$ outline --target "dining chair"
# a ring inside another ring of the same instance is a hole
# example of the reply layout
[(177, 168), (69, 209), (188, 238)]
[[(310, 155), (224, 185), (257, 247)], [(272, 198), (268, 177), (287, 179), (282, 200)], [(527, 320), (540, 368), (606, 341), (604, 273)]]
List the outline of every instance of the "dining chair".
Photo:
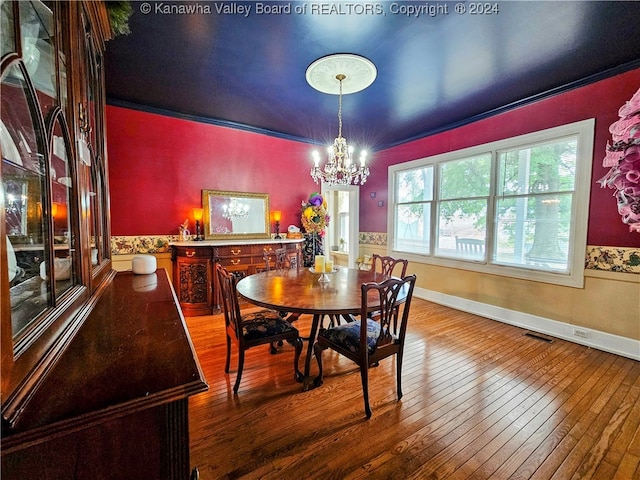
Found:
[[(396, 355), (396, 379), (398, 400), (402, 399), (401, 376), (404, 346), (411, 302), (416, 279), (415, 274), (401, 278), (392, 277), (379, 283), (371, 282), (361, 285), (362, 298), (360, 315), (358, 320), (319, 331), (314, 349), (319, 369), (319, 374), (314, 381), (315, 386), (323, 385), (322, 351), (328, 348), (333, 350), (355, 362), (360, 369), (366, 417), (370, 418), (372, 414), (369, 402), (368, 386), (369, 380), (369, 368), (385, 358)], [(368, 314), (375, 297), (375, 309), (381, 314), (371, 319)], [(406, 288), (406, 299), (403, 304), (398, 304), (398, 295)]]
[(299, 245), (296, 245), (296, 248), (295, 252), (288, 252), (285, 247), (272, 250), (264, 250), (263, 257), (265, 262), (265, 266), (264, 270), (267, 271), (271, 270), (271, 257), (274, 257), (273, 266), (276, 270), (299, 268), (301, 265), (301, 251)]
[(224, 314), (227, 345), (227, 354), (225, 366), (225, 373), (229, 373), (231, 353), (231, 343), (237, 344), (238, 352), (238, 369), (233, 391), (237, 394), (241, 380), (246, 350), (259, 345), (271, 344), (272, 350), (274, 342), (287, 341), (295, 347), (294, 366), (294, 377), (296, 381), (302, 381), (302, 374), (297, 366), (303, 345), (297, 329), (275, 311), (265, 309), (242, 315), (240, 310), (236, 285), (238, 279), (231, 274), (220, 264), (216, 262), (216, 272), (218, 276)]
[[(399, 278), (405, 278), (408, 264), (408, 260), (396, 258), (389, 256), (382, 256), (378, 254), (372, 254), (372, 266), (371, 270), (389, 276), (393, 276), (394, 271)], [(398, 272), (396, 267), (400, 264), (400, 271)]]
[[(274, 256), (274, 270), (280, 270), (298, 268), (301, 264), (301, 253), (300, 246), (296, 244), (296, 249), (294, 253), (288, 253), (286, 248), (280, 248), (273, 250), (264, 249), (263, 256), (265, 263), (264, 271), (271, 271), (271, 257)], [(296, 321), (300, 317), (299, 313), (294, 314), (284, 311), (277, 311), (281, 318), (286, 318), (290, 322)], [(271, 344), (270, 350), (272, 354), (277, 352), (277, 346), (283, 346), (282, 340)]]

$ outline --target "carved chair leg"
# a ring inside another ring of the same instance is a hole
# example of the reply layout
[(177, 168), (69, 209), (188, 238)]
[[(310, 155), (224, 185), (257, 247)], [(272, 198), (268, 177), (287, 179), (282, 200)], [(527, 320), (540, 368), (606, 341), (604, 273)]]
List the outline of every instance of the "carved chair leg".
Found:
[(363, 396), (366, 414), (367, 418), (371, 418), (372, 414), (371, 409), (369, 404), (368, 385), (368, 367), (369, 366), (365, 365), (360, 367), (361, 376), (363, 392)]
[(298, 337), (294, 343), (295, 350), (294, 363), (294, 379), (298, 382), (302, 382), (303, 378), (303, 374), (299, 369), (299, 360), (303, 347), (303, 343), (302, 339)]
[(228, 334), (226, 338), (227, 352), (225, 366), (225, 373), (229, 373), (230, 362), (231, 352), (231, 339)]
[(323, 383), (323, 378), (322, 355), (322, 351), (326, 348), (316, 342), (314, 346), (314, 354), (315, 354), (319, 370), (318, 376), (314, 380), (314, 387), (320, 387)]
[(242, 375), (243, 368), (244, 362), (244, 351), (240, 349), (239, 352), (238, 368), (236, 380), (233, 391), (234, 391), (234, 394), (237, 394), (239, 387)]

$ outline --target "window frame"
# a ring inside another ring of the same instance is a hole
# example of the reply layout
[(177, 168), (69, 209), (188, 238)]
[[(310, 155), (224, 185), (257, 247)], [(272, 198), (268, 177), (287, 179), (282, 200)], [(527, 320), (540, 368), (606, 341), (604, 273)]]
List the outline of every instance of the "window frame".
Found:
[[(580, 288), (584, 287), (584, 271), (593, 157), (595, 118), (580, 121), (453, 151), (389, 166), (388, 171), (388, 182), (389, 200), (387, 212), (388, 237), (387, 246), (387, 254), (394, 256), (401, 256), (415, 262), (546, 283)], [(496, 214), (494, 210), (497, 194), (498, 171), (497, 164), (500, 151), (528, 147), (573, 135), (577, 137), (575, 184), (575, 200), (572, 206), (572, 223), (568, 261), (568, 272), (556, 272), (492, 262), (495, 238)], [(483, 260), (464, 259), (436, 256), (438, 215), (437, 208), (441, 199), (437, 190), (440, 180), (441, 165), (447, 162), (481, 155), (491, 152), (491, 181), (487, 215), (485, 256)], [(426, 167), (432, 166), (434, 170), (433, 183), (435, 187), (431, 208), (431, 223), (428, 254), (411, 252), (395, 248), (397, 199), (396, 182), (399, 173)]]

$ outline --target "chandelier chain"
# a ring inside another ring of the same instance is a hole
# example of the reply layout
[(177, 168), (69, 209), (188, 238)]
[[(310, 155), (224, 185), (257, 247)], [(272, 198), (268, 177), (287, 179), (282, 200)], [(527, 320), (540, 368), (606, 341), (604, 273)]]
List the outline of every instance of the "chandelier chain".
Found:
[(339, 128), (339, 132), (338, 137), (341, 138), (342, 136), (342, 96), (343, 92), (342, 85), (343, 78), (339, 78), (339, 108), (338, 112)]

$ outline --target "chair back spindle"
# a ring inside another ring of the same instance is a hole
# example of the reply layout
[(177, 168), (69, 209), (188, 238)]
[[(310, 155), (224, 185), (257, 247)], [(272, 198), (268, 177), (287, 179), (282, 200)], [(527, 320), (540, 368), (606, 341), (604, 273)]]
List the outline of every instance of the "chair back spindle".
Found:
[[(404, 259), (399, 259), (389, 256), (382, 256), (378, 254), (372, 254), (372, 271), (384, 274), (382, 275), (390, 277), (394, 275), (400, 278), (405, 278), (408, 264), (408, 260)], [(399, 264), (401, 267), (396, 268)]]
[(241, 345), (243, 340), (242, 329), (242, 323), (237, 291), (236, 286), (237, 281), (236, 277), (220, 265), (216, 264), (218, 277), (226, 328), (228, 332), (233, 334), (231, 338), (237, 343)]

